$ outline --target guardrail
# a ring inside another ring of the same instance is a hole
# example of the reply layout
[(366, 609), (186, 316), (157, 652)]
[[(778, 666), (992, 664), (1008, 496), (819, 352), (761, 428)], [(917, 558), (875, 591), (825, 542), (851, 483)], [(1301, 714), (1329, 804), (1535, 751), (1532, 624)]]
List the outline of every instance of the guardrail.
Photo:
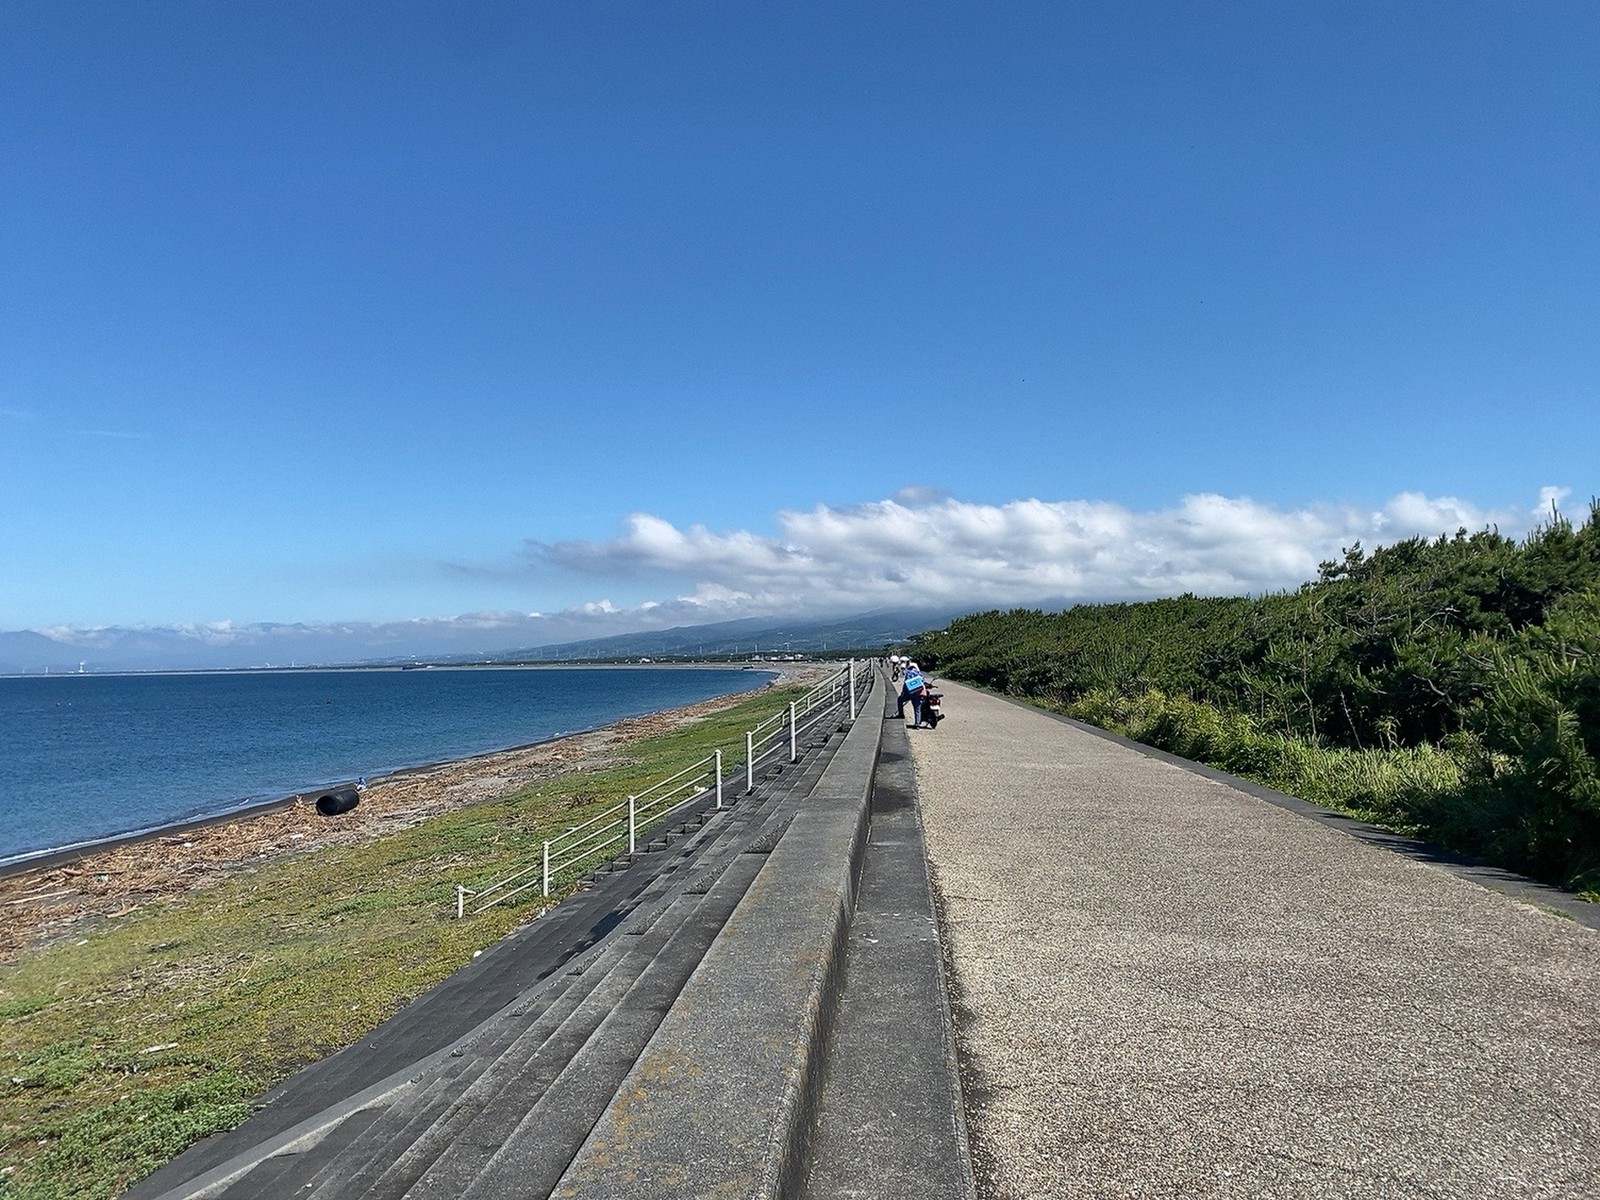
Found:
[[(549, 897), (554, 881), (577, 868), (589, 869), (624, 852), (636, 853), (639, 836), (691, 804), (713, 796), (715, 809), (724, 808), (724, 752), (720, 747), (702, 759), (614, 805), (585, 822), (543, 842), (541, 860), (476, 891), (457, 884), (457, 918), (467, 915), (470, 896), (474, 915), (538, 888), (543, 897)], [(754, 791), (756, 769), (786, 748), (789, 762), (797, 762), (800, 739), (848, 702), (849, 718), (853, 721), (872, 685), (872, 664), (851, 660), (847, 667), (813, 686), (805, 695), (759, 723), (745, 735), (745, 792)]]

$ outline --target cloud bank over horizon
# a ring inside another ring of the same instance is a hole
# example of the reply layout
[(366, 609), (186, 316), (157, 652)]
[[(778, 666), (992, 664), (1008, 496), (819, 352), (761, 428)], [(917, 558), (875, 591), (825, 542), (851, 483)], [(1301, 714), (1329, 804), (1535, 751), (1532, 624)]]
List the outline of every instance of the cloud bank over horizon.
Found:
[(927, 489), (908, 489), (875, 503), (778, 513), (779, 535), (765, 538), (744, 530), (718, 534), (699, 524), (683, 529), (647, 512), (631, 514), (614, 540), (528, 544), (529, 559), (556, 569), (619, 581), (682, 579), (692, 583), (670, 606), (714, 619), (748, 615), (825, 614), (911, 604), (940, 608), (1140, 600), (1192, 592), (1205, 595), (1257, 593), (1292, 587), (1315, 577), (1318, 566), (1358, 542), (1368, 546), (1494, 527), (1511, 537), (1528, 533), (1571, 489), (1545, 487), (1537, 504), (1525, 510), (1483, 508), (1461, 499), (1402, 492), (1377, 509), (1332, 504), (1285, 510), (1248, 499), (1209, 493), (1184, 496), (1176, 506), (1144, 513), (1105, 501), (1020, 499), (1002, 504), (973, 503)]
[(1020, 499), (1000, 504), (973, 503), (930, 488), (907, 488), (880, 502), (777, 513), (777, 535), (681, 527), (647, 512), (632, 513), (614, 539), (526, 543), (520, 568), (531, 578), (553, 571), (588, 580), (595, 591), (661, 597), (621, 604), (604, 595), (555, 612), (487, 611), (405, 621), (237, 624), (224, 620), (155, 627), (38, 627), (27, 634), (73, 658), (115, 653), (119, 659), (166, 661), (175, 645), (188, 648), (175, 665), (347, 660), (391, 656), (504, 651), (588, 638), (753, 617), (820, 618), (884, 609), (964, 610), (1150, 599), (1190, 592), (1203, 595), (1254, 594), (1299, 586), (1346, 548), (1491, 528), (1520, 537), (1545, 521), (1571, 490), (1547, 486), (1528, 508), (1484, 508), (1462, 499), (1402, 491), (1376, 509), (1326, 503), (1290, 509), (1214, 493), (1189, 494), (1170, 507), (1143, 512), (1105, 501)]

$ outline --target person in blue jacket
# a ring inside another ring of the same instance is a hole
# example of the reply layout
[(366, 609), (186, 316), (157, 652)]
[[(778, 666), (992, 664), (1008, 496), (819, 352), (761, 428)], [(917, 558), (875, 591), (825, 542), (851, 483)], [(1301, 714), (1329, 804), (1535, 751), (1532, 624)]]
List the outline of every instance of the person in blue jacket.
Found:
[(915, 662), (910, 662), (907, 667), (903, 679), (901, 691), (898, 698), (897, 717), (903, 718), (905, 705), (909, 702), (912, 706), (914, 725), (920, 725), (922, 697), (924, 681), (919, 668)]

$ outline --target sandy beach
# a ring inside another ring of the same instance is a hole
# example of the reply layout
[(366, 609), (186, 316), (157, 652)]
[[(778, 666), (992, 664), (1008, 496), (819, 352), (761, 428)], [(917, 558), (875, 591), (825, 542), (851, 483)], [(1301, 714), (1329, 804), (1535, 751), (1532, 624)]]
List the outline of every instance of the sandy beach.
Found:
[[(528, 746), (373, 778), (354, 811), (331, 819), (317, 814), (312, 792), (274, 809), (89, 849), (75, 856), (0, 877), (0, 964), (14, 962), (22, 952), (73, 934), (90, 923), (128, 915), (143, 905), (163, 902), (209, 885), (241, 868), (278, 857), (314, 852), (325, 847), (376, 838), (455, 808), (501, 799), (537, 782), (574, 771), (602, 768), (628, 743), (672, 729), (750, 698), (748, 691), (618, 722), (599, 729)], [(773, 683), (807, 682), (816, 671), (791, 671)]]

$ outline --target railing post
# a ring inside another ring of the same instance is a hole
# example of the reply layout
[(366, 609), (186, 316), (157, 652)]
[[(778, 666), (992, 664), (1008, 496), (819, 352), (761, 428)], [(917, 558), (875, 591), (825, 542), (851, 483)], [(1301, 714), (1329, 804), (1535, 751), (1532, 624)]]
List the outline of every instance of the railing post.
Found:
[(847, 686), (849, 693), (849, 713), (852, 723), (857, 717), (857, 701), (855, 683), (855, 661), (852, 657), (849, 661), (847, 680)]
[(543, 844), (543, 896), (549, 898), (551, 881), (550, 870), (550, 840), (545, 840)]
[(636, 798), (632, 795), (628, 796), (629, 805), (629, 853), (633, 854), (636, 850)]
[(795, 702), (791, 701), (789, 705), (789, 720), (790, 763), (797, 761), (797, 715)]
[(754, 791), (754, 738), (753, 731), (747, 731), (746, 738), (746, 770), (747, 794)]
[(715, 759), (716, 801), (716, 807), (719, 811), (723, 806), (723, 761), (721, 748), (714, 751)]

